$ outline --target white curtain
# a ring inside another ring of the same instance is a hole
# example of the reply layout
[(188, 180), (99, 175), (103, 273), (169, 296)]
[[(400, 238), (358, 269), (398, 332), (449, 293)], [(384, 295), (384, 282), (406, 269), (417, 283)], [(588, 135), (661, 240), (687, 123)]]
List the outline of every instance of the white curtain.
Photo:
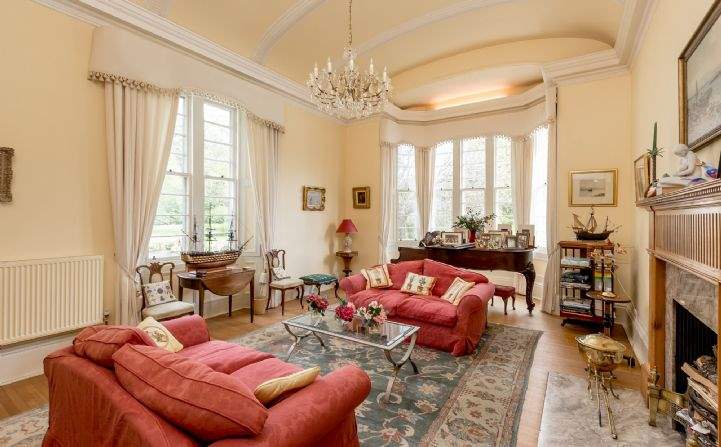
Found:
[(530, 217), (532, 186), (533, 158), (533, 153), (530, 136), (523, 136), (512, 138), (512, 151), (511, 156), (512, 167), (511, 171), (512, 175), (512, 194), (514, 221), (517, 229), (519, 225), (526, 225), (530, 223)]
[[(282, 129), (245, 111), (240, 111), (247, 137), (246, 143), (249, 156), (250, 176), (256, 210), (258, 237), (262, 253), (274, 248), (275, 238), (278, 169), (279, 146)], [(280, 304), (280, 295), (270, 297), (270, 306), (274, 307)], [(269, 276), (267, 271), (260, 282), (268, 281)], [(265, 256), (263, 255), (263, 261), (265, 266)]]
[(546, 100), (548, 123), (548, 139), (549, 143), (548, 154), (547, 221), (546, 223), (548, 259), (546, 271), (544, 275), (544, 283), (542, 311), (553, 314), (559, 314), (559, 252), (558, 245), (559, 239), (557, 209), (558, 189), (557, 138), (556, 111), (557, 87), (550, 87), (546, 93)]
[(419, 220), (419, 238), (423, 238), (425, 234), (429, 231), (431, 216), (433, 194), (434, 174), (434, 148), (415, 146), (415, 171), (416, 189), (417, 205)]
[(126, 325), (138, 325), (143, 300), (136, 291), (136, 268), (141, 262), (150, 237), (170, 151), (178, 106), (178, 91), (160, 89), (144, 84), (123, 81), (109, 76), (103, 79), (105, 86), (106, 130), (109, 179), (114, 228), (115, 260), (119, 270), (119, 278), (116, 289), (117, 322)]
[(396, 209), (396, 171), (397, 145), (386, 142), (381, 142), (380, 149), (381, 171), (381, 206), (379, 244), (379, 263), (386, 263), (397, 256), (396, 227), (395, 217)]

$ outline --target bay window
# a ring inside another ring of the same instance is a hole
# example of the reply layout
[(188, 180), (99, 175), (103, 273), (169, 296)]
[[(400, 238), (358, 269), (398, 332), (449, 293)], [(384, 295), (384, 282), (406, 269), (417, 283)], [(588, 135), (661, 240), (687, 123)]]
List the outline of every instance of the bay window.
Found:
[[(238, 113), (235, 109), (198, 97), (181, 97), (179, 105), (171, 151), (153, 228), (147, 249), (147, 258), (168, 259), (177, 258), (183, 250), (218, 250), (237, 246), (236, 240), (242, 241), (253, 235), (255, 226), (248, 174), (247, 153), (241, 151)], [(194, 247), (188, 236), (195, 231), (198, 237), (198, 244)], [(212, 237), (207, 233), (212, 225)]]
[(417, 201), (415, 159), (415, 146), (408, 144), (402, 144), (398, 146), (396, 156), (396, 196), (397, 200), (396, 207), (396, 218), (397, 240), (401, 242), (406, 241), (416, 241), (419, 237), (418, 232), (419, 218), (417, 206)]

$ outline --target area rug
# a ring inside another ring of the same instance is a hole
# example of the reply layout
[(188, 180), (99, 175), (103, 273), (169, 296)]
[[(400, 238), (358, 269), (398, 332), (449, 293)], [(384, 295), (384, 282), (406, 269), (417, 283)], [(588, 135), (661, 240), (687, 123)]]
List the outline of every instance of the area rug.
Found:
[[(413, 375), (410, 365), (405, 365), (396, 380), (389, 404), (381, 398), (392, 370), (381, 351), (338, 339), (325, 337), (325, 349), (312, 337), (306, 338), (293, 354), (290, 362), (306, 367), (320, 365), (324, 374), (347, 364), (355, 364), (368, 373), (372, 383), (371, 395), (356, 409), (361, 446), (514, 446), (533, 355), (541, 332), (500, 325), (490, 325), (474, 354), (462, 357), (454, 357), (447, 353), (416, 346), (412, 356), (419, 369), (420, 375)], [(0, 421), (0, 446), (39, 446), (47, 425), (47, 406), (24, 414)], [(292, 340), (280, 323), (231, 341), (271, 353), (283, 359)]]
[(611, 438), (605, 408), (602, 414), (603, 427), (599, 427), (598, 422), (597, 402), (587, 393), (587, 382), (585, 378), (552, 372), (549, 374), (538, 445), (540, 447), (553, 447), (561, 445), (565, 447), (647, 446), (685, 446), (682, 436), (671, 428), (669, 421), (659, 417), (658, 427), (648, 426), (648, 410), (639, 391), (625, 388), (617, 388), (620, 399), (611, 398), (611, 406), (614, 413), (618, 437), (617, 441)]

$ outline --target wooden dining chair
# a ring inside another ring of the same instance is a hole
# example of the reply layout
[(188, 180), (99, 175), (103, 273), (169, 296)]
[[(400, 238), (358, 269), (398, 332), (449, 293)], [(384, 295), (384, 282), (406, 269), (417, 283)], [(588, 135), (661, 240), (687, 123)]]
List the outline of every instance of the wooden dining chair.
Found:
[(268, 299), (266, 305), (266, 310), (269, 308), (273, 290), (278, 290), (281, 295), (281, 314), (284, 315), (285, 293), (293, 290), (297, 291), (301, 306), (303, 308), (303, 288), (304, 284), (302, 280), (297, 278), (292, 277), (285, 272), (286, 264), (285, 256), (287, 252), (283, 249), (273, 249), (265, 253), (268, 270)]
[[(152, 262), (147, 265), (141, 265), (136, 268), (136, 271), (139, 276), (141, 293), (143, 300), (143, 308), (141, 312), (142, 318), (152, 317), (156, 320), (160, 321), (194, 314), (194, 305), (177, 299), (172, 291), (173, 272), (175, 265), (171, 262)], [(169, 279), (167, 285), (165, 284), (163, 270), (165, 266), (169, 266)], [(156, 282), (153, 278), (159, 278)]]

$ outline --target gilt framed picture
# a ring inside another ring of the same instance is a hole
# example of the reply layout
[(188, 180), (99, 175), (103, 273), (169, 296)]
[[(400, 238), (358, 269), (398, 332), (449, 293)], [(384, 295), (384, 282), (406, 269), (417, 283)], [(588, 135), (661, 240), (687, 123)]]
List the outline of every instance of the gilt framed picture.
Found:
[(12, 195), (11, 186), (13, 173), (12, 168), (12, 159), (14, 155), (14, 151), (12, 148), (0, 147), (0, 202), (12, 202)]
[(716, 0), (713, 4), (679, 57), (679, 98), (680, 112), (679, 121), (680, 141), (695, 151), (710, 143), (721, 136), (721, 70), (721, 23), (718, 18), (721, 14), (721, 1)]
[(650, 185), (650, 156), (644, 153), (634, 161), (635, 191), (636, 202), (637, 202), (645, 198), (648, 189)]
[(370, 187), (353, 187), (353, 207), (357, 209), (366, 209), (370, 208)]
[(569, 206), (617, 206), (617, 169), (604, 170), (571, 171), (569, 175)]
[(317, 187), (303, 186), (303, 210), (314, 211), (323, 211), (325, 208), (325, 188)]

